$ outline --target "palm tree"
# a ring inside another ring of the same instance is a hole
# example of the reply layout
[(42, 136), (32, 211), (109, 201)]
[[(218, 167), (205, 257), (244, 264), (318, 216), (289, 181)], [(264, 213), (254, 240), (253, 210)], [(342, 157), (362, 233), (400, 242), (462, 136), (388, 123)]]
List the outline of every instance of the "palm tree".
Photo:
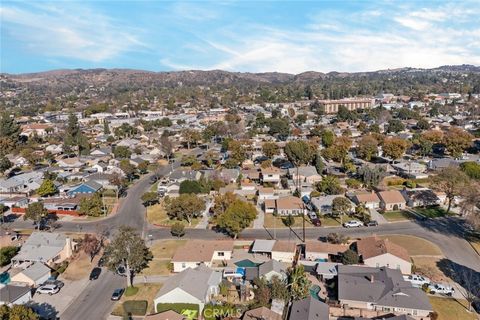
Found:
[(300, 264), (295, 267), (290, 268), (289, 271), (288, 285), (291, 299), (295, 301), (303, 299), (307, 297), (309, 293), (309, 289), (311, 285), (311, 281), (307, 277), (305, 273), (303, 265)]

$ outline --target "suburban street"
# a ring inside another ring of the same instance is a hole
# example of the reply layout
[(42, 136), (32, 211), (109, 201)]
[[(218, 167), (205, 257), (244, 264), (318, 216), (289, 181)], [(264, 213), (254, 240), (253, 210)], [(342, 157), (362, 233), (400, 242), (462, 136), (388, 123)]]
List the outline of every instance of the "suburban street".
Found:
[[(465, 228), (463, 219), (456, 217), (446, 217), (422, 221), (418, 220), (382, 224), (375, 227), (365, 227), (349, 229), (341, 227), (331, 227), (305, 228), (305, 239), (319, 239), (333, 232), (343, 234), (353, 238), (375, 235), (401, 234), (417, 236), (428, 240), (437, 245), (448, 259), (458, 264), (480, 272), (480, 256), (476, 253), (465, 239)], [(138, 230), (142, 236), (150, 241), (164, 239), (173, 239), (168, 228), (158, 227), (148, 224), (145, 214), (146, 210), (141, 201), (141, 196), (151, 186), (150, 181), (151, 174), (144, 176), (129, 189), (126, 197), (121, 200), (117, 213), (110, 217), (89, 222), (80, 222), (62, 221), (59, 231), (68, 232), (93, 232), (108, 231), (111, 237), (120, 226), (125, 225), (131, 226)], [(113, 290), (124, 286), (125, 279), (105, 270), (97, 281), (91, 281), (68, 308), (60, 314), (61, 318), (70, 320), (83, 319), (103, 319), (109, 314), (114, 304), (110, 299)], [(261, 228), (245, 229), (240, 235), (238, 239), (282, 239), (301, 240), (303, 236), (303, 230), (281, 228), (276, 230)], [(229, 236), (208, 229), (194, 228), (188, 228), (183, 239), (225, 239)], [(11, 224), (9, 228), (32, 228), (31, 222), (19, 219)], [(165, 166), (158, 172), (162, 175), (168, 175), (172, 168), (177, 168), (180, 164), (178, 160), (171, 165)]]
[(94, 319), (104, 319), (111, 311), (115, 302), (110, 300), (112, 294), (115, 289), (125, 287), (125, 278), (103, 269), (102, 273), (98, 279), (90, 282), (84, 290), (80, 294), (60, 316), (61, 319), (75, 320)]

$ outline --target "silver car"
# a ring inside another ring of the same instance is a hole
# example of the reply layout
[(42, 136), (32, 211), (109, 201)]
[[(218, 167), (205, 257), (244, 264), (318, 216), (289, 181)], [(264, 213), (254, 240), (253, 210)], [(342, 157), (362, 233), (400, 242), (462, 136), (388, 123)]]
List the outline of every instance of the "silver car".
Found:
[(36, 290), (36, 293), (41, 294), (47, 294), (52, 295), (58, 293), (60, 289), (58, 286), (49, 284), (50, 285), (43, 285)]

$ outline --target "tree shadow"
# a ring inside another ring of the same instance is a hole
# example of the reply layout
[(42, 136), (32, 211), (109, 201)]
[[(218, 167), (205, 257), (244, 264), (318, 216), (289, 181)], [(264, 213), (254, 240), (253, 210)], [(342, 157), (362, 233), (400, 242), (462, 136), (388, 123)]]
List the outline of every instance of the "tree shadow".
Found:
[(41, 318), (42, 319), (54, 320), (59, 319), (59, 313), (56, 309), (55, 307), (48, 303), (30, 303), (28, 306), (32, 308)]
[(454, 236), (468, 240), (472, 240), (475, 236), (474, 232), (472, 232), (471, 227), (469, 223), (463, 219), (459, 217), (445, 217), (429, 219), (424, 219), (424, 218), (415, 216), (411, 221), (417, 224), (427, 230), (435, 233), (439, 233), (448, 236)]
[(437, 267), (448, 277), (457, 283), (463, 288), (478, 299), (480, 299), (480, 272), (479, 272), (463, 265), (461, 265), (448, 259), (444, 258), (437, 262)]

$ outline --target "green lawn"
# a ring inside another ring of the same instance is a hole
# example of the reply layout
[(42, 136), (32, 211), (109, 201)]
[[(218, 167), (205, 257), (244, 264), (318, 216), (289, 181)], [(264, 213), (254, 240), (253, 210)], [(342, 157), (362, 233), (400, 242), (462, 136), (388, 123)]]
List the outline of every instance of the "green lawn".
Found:
[(137, 291), (135, 294), (128, 296), (125, 294), (121, 297), (120, 301), (116, 304), (112, 312), (112, 315), (123, 316), (123, 302), (130, 300), (146, 300), (148, 303), (147, 314), (154, 311), (153, 300), (161, 287), (162, 287), (162, 284), (152, 283), (148, 283), (146, 284), (136, 284)]
[(156, 192), (157, 190), (158, 185), (159, 181), (158, 181), (153, 184), (152, 185), (150, 188), (151, 193), (152, 192)]
[(475, 313), (468, 312), (467, 307), (466, 309), (467, 303), (465, 300), (459, 300), (448, 298), (433, 297), (429, 297), (432, 306), (434, 311), (438, 313), (438, 320), (451, 320), (455, 319), (470, 320), (477, 320)]
[[(326, 216), (320, 218), (322, 226), (329, 227), (336, 227), (341, 226), (340, 220), (337, 220), (334, 218)], [(344, 217), (344, 221), (348, 221), (348, 217)]]
[[(446, 216), (447, 214), (446, 210), (439, 206), (437, 207), (415, 208), (414, 211), (420, 214), (429, 218), (433, 218)], [(450, 212), (449, 215), (452, 215), (452, 212)]]
[(403, 211), (388, 211), (383, 214), (384, 218), (388, 220), (390, 222), (402, 221), (409, 220), (414, 218), (414, 215), (411, 213), (401, 210)]
[(162, 203), (147, 207), (147, 219), (149, 223), (157, 225), (169, 226), (176, 222), (181, 222), (187, 227), (192, 227), (192, 228), (196, 226), (200, 220), (200, 218), (194, 218), (190, 226), (188, 224), (186, 221), (182, 221), (171, 219), (167, 214)]
[(177, 249), (185, 245), (186, 240), (160, 240), (162, 241), (157, 241), (150, 247), (153, 257), (153, 259), (149, 262), (148, 267), (141, 272), (141, 275), (169, 275), (170, 273), (169, 265), (172, 258)]

